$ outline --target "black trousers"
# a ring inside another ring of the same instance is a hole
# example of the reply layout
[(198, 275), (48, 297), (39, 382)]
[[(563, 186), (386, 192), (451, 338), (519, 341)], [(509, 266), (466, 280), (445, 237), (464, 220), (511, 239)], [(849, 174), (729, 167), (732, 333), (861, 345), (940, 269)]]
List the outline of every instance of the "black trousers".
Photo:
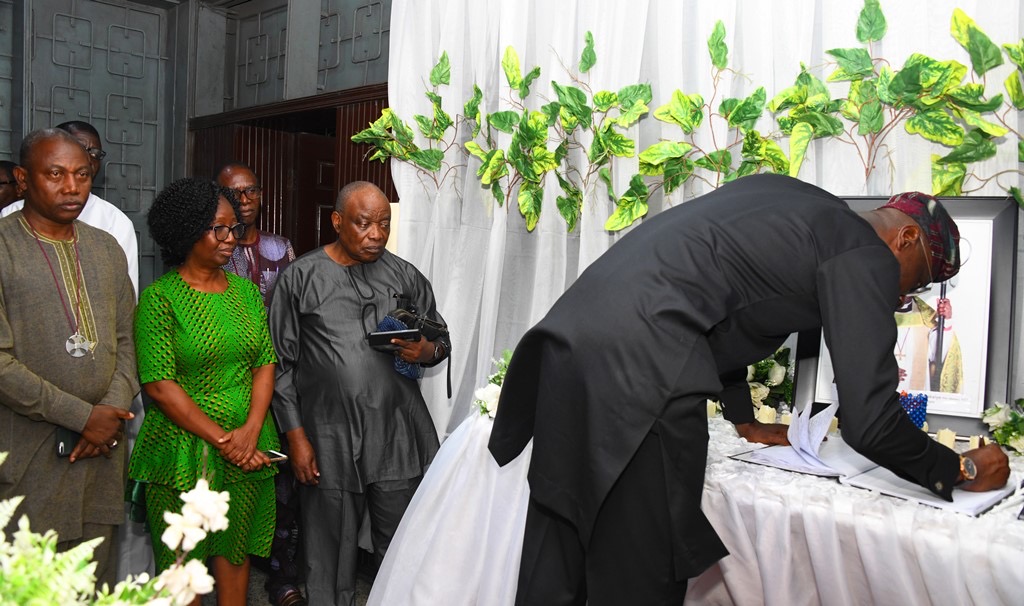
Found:
[(355, 606), (359, 530), (365, 509), (369, 511), (374, 556), (378, 565), (383, 559), (401, 519), (419, 484), (421, 477), (411, 479), (384, 481), (367, 485), (362, 493), (324, 489), (314, 486), (299, 486), (300, 515), (306, 566), (306, 583), (308, 602), (313, 606), (326, 605)]
[(584, 549), (576, 529), (570, 522), (530, 498), (516, 600), (516, 606), (550, 606), (561, 605), (620, 606), (624, 604), (681, 606), (685, 596), (687, 580), (677, 581), (673, 563), (673, 546), (661, 440), (657, 433), (650, 432), (609, 493), (598, 514), (588, 548)]

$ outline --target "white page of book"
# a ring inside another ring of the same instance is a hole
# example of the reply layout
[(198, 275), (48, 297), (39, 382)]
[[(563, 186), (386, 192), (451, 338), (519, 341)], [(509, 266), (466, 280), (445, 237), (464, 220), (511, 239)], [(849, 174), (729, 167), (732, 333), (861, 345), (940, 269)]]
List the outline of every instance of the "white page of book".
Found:
[(838, 476), (854, 476), (876, 467), (876, 464), (853, 449), (839, 436), (834, 436), (825, 440), (820, 447), (819, 456), (822, 462), (837, 472)]
[(803, 456), (790, 446), (777, 445), (732, 455), (735, 459), (774, 467), (790, 471), (828, 477), (836, 477), (840, 474), (824, 463), (811, 460)]
[(885, 468), (877, 467), (855, 476), (839, 479), (842, 483), (913, 501), (945, 510), (950, 510), (974, 516), (978, 515), (989, 509), (1015, 490), (1019, 479), (1012, 476), (1003, 488), (984, 492), (971, 492), (958, 489), (953, 490), (953, 502), (948, 502), (924, 488), (898, 477)]

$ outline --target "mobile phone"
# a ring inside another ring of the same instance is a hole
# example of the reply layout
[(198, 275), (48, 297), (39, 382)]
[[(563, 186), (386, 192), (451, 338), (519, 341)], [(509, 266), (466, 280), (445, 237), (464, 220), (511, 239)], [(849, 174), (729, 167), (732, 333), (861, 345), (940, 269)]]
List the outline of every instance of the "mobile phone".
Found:
[(272, 449), (267, 450), (261, 451), (269, 458), (271, 462), (280, 462), (288, 460), (288, 456), (285, 454), (278, 451)]
[(56, 429), (56, 452), (57, 456), (62, 458), (69, 457), (71, 453), (81, 438), (80, 434), (59, 425)]
[(421, 334), (419, 329), (407, 329), (403, 330), (374, 332), (369, 333), (366, 338), (371, 347), (380, 351), (393, 351), (399, 347), (391, 343), (391, 339), (399, 339), (407, 341), (419, 341)]

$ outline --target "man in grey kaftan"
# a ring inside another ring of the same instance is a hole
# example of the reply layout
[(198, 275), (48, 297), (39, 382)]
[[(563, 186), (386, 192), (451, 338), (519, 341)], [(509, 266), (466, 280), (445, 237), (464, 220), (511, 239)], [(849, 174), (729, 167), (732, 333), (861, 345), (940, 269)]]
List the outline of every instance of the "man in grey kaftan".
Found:
[(451, 349), (447, 339), (404, 343), (395, 354), (372, 350), (364, 337), (397, 305), (396, 295), (407, 297), (421, 314), (440, 322), (430, 283), (415, 267), (384, 249), (390, 227), (390, 208), (382, 192), (370, 183), (354, 183), (341, 190), (332, 220), (339, 240), (296, 259), (278, 278), (269, 316), (271, 332), (279, 358), (273, 404), (280, 430), (288, 436), (291, 459), (300, 487), (300, 517), (305, 539), (308, 596), (312, 604), (354, 604), (357, 530), (365, 508), (369, 508), (375, 556), (381, 560), (423, 472), (438, 449), (437, 434), (416, 381), (395, 371), (396, 358), (429, 366), (441, 362)]
[[(123, 420), (132, 417), (128, 410), (138, 386), (132, 331), (135, 297), (124, 254), (113, 236), (76, 220), (89, 194), (92, 174), (85, 150), (69, 135), (56, 129), (30, 133), (21, 146), (21, 164), (15, 174), (26, 192), (24, 209), (0, 220), (0, 450), (10, 454), (0, 469), (0, 500), (21, 495), (25, 497), (14, 519), (27, 513), (34, 531), (56, 530), (61, 552), (95, 536), (105, 538), (95, 551), (98, 582), (116, 582), (116, 529), (123, 520), (124, 469)], [(70, 456), (58, 456), (57, 435), (61, 428), (82, 434), (80, 439), (72, 440)], [(6, 530), (17, 527), (13, 520)]]

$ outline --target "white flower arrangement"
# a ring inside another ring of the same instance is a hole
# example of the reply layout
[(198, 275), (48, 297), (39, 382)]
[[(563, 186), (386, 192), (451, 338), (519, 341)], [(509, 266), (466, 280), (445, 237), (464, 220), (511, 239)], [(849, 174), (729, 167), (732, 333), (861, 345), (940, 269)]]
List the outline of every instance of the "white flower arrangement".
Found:
[(1012, 404), (1006, 404), (997, 402), (995, 406), (984, 411), (982, 419), (988, 426), (993, 437), (998, 444), (1011, 448), (1019, 454), (1024, 454), (1024, 399), (1018, 399)]
[(755, 409), (759, 409), (765, 404), (777, 409), (782, 403), (791, 407), (793, 399), (793, 387), (794, 365), (790, 357), (790, 351), (788, 347), (782, 347), (770, 357), (748, 367), (747, 372), (747, 381), (750, 387), (751, 399)]
[[(182, 494), (184, 505), (180, 514), (165, 512), (165, 520), (170, 526), (160, 539), (171, 549), (180, 551), (175, 564), (153, 579), (144, 573), (124, 580), (111, 589), (105, 585), (93, 596), (96, 564), (92, 559), (94, 548), (103, 540), (98, 538), (83, 543), (67, 551), (57, 552), (58, 535), (51, 529), (42, 535), (31, 531), (28, 516), (22, 515), (18, 522), (18, 528), (9, 541), (3, 530), (8, 524), (24, 497), (14, 497), (0, 502), (0, 605), (42, 604), (114, 606), (147, 604), (153, 606), (183, 606), (192, 602), (196, 596), (212, 592), (214, 583), (203, 562), (197, 560), (185, 561), (188, 552), (210, 532), (227, 529), (228, 493), (209, 490), (207, 480), (201, 479), (193, 490)], [(7, 453), (0, 453), (0, 465), (6, 459)]]
[(496, 415), (501, 389), (508, 367), (512, 355), (512, 351), (507, 349), (503, 351), (501, 359), (492, 361), (496, 369), (495, 373), (489, 375), (487, 384), (474, 392), (474, 402), (477, 406), (481, 415), (485, 415), (493, 419)]
[(475, 401), (478, 404), (481, 414), (485, 414), (492, 419), (495, 417), (501, 390), (501, 386), (491, 383), (489, 383), (483, 387), (476, 389), (474, 393)]

